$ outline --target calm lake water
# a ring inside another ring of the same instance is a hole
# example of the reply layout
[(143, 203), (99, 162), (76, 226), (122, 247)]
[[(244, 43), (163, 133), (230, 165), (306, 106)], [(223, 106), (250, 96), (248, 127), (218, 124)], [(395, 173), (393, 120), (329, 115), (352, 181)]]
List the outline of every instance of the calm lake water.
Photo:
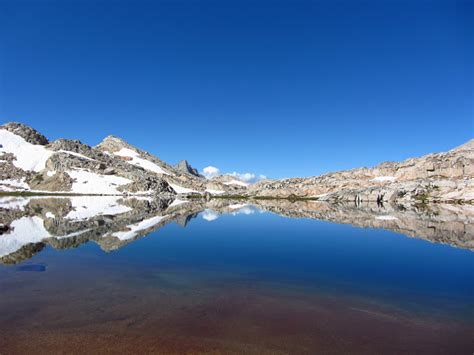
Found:
[(95, 353), (99, 352), (208, 353), (419, 353), (473, 354), (474, 350), (474, 265), (473, 208), (452, 207), (416, 210), (383, 206), (332, 206), (310, 202), (174, 201), (128, 200), (108, 197), (42, 198), (5, 198), (0, 199), (0, 353)]

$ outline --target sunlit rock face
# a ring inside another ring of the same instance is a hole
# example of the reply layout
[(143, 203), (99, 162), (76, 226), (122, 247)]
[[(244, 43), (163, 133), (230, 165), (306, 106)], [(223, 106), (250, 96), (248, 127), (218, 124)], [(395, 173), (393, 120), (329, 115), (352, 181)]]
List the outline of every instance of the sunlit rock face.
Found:
[(474, 140), (448, 152), (431, 154), (397, 163), (388, 161), (373, 168), (361, 168), (327, 174), (315, 177), (278, 180), (267, 180), (254, 184), (250, 184), (232, 175), (222, 175), (209, 179), (204, 178), (185, 160), (173, 166), (117, 137), (109, 136), (94, 148), (75, 140), (60, 139), (50, 143), (44, 136), (32, 128), (18, 123), (8, 123), (0, 127), (0, 191), (7, 192), (27, 191), (61, 193), (113, 195), (212, 195), (281, 198), (310, 198), (330, 202), (349, 201), (357, 203), (372, 202), (388, 202), (406, 205), (433, 203), (474, 203)]
[(388, 201), (403, 204), (411, 204), (437, 202), (458, 203), (474, 203), (474, 139), (457, 148), (444, 153), (431, 154), (418, 158), (413, 158), (399, 163), (391, 162), (381, 164), (373, 168), (361, 168), (333, 173), (311, 178), (296, 178), (267, 182), (258, 183), (248, 188), (248, 195), (256, 196), (292, 198), (301, 197), (310, 197), (325, 201), (377, 202)]
[(207, 201), (203, 199), (191, 200), (168, 198), (156, 199), (149, 197), (91, 196), (57, 197), (20, 197), (11, 196), (0, 198), (0, 263), (13, 264), (29, 259), (48, 245), (56, 249), (74, 248), (90, 241), (97, 243), (105, 252), (113, 251), (149, 234), (172, 222), (186, 227), (199, 213), (204, 221), (213, 222), (223, 214), (234, 215), (251, 215), (257, 212), (267, 211), (294, 218), (308, 218), (349, 224), (365, 228), (381, 228), (391, 230), (405, 235), (424, 239), (432, 242), (443, 243), (462, 248), (474, 250), (474, 210), (473, 206), (449, 205), (433, 205), (429, 207), (407, 209), (387, 204), (332, 204), (314, 201), (263, 200), (238, 200), (214, 199)]

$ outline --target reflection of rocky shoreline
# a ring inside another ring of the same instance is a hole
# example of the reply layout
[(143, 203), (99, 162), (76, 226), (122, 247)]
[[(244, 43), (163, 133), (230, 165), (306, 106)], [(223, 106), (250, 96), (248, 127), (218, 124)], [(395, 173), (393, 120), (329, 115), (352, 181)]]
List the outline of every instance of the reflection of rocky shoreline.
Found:
[[(0, 263), (13, 264), (29, 259), (48, 245), (56, 249), (65, 249), (74, 248), (90, 241), (97, 243), (105, 252), (116, 250), (172, 222), (185, 226), (202, 211), (204, 220), (212, 221), (221, 214), (252, 213), (249, 204), (229, 200), (217, 199), (206, 201), (202, 199), (186, 201), (167, 199), (104, 197), (84, 196), (70, 197), (5, 197), (0, 199)], [(381, 228), (443, 244), (474, 250), (474, 206), (438, 205), (422, 209), (403, 209), (390, 206), (329, 204), (315, 201), (256, 200), (251, 203), (261, 209), (285, 216), (297, 218), (309, 218), (349, 224), (361, 227)]]
[(474, 206), (467, 205), (435, 204), (429, 206), (405, 208), (401, 206), (393, 206), (389, 204), (377, 204), (373, 203), (357, 205), (353, 203), (341, 204), (332, 204), (314, 201), (262, 200), (256, 200), (255, 205), (264, 210), (294, 218), (309, 218), (347, 224), (365, 228), (380, 228), (389, 230), (409, 236), (418, 238), (433, 242), (447, 244), (452, 246), (474, 250)]

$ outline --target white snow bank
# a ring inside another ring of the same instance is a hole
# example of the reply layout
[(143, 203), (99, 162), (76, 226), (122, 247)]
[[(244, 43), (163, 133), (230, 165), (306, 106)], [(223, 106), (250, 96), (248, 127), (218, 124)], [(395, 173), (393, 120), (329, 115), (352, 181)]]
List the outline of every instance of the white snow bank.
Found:
[(205, 191), (210, 193), (213, 194), (221, 194), (226, 193), (224, 192), (226, 191), (222, 190), (206, 189)]
[(25, 197), (0, 197), (0, 208), (9, 209), (15, 209), (24, 210), (25, 206), (29, 203), (30, 199)]
[(28, 171), (34, 171), (39, 172), (45, 168), (45, 164), (49, 157), (55, 153), (40, 145), (35, 145), (28, 142), (21, 137), (1, 128), (0, 133), (0, 153), (13, 153), (17, 159), (13, 161), (13, 165), (18, 168)]
[(171, 175), (156, 164), (140, 157), (139, 153), (135, 151), (128, 148), (122, 148), (121, 150), (113, 153), (113, 154), (118, 156), (131, 158), (131, 160), (125, 162), (137, 166), (158, 174), (164, 174)]
[(97, 161), (96, 159), (92, 159), (92, 158), (86, 156), (79, 153), (74, 152), (65, 150), (60, 150), (56, 152), (64, 153), (78, 157), (84, 159), (91, 161)]
[(386, 221), (393, 220), (398, 220), (398, 218), (394, 216), (387, 215), (383, 215), (381, 216), (376, 216), (375, 219), (380, 220), (388, 220)]
[(171, 183), (168, 184), (174, 189), (176, 193), (197, 193), (198, 191), (188, 188), (187, 188)]
[(11, 179), (5, 179), (0, 181), (0, 190), (8, 191), (20, 189), (24, 190), (28, 190), (30, 189), (29, 185), (25, 182), (23, 177), (21, 180)]
[(41, 218), (35, 216), (33, 217), (23, 217), (11, 223), (12, 230), (9, 232), (1, 236), (0, 241), (0, 257), (8, 255), (17, 251), (27, 244), (40, 242), (44, 239), (50, 237), (50, 234), (45, 229)]
[(114, 196), (73, 196), (75, 197), (70, 197), (71, 203), (74, 210), (68, 213), (65, 218), (75, 220), (84, 220), (99, 215), (114, 215), (123, 213), (133, 210), (129, 207), (121, 204), (118, 201), (120, 197)]
[(233, 180), (231, 181), (223, 183), (226, 185), (237, 185), (245, 187), (249, 186), (251, 184), (241, 181), (237, 180)]
[(45, 218), (54, 219), (55, 217), (55, 215), (51, 212), (47, 211), (49, 212), (46, 212), (45, 216), (47, 217)]
[(110, 175), (102, 175), (83, 170), (76, 169), (78, 170), (70, 170), (66, 172), (73, 178), (77, 180), (72, 184), (72, 188), (71, 192), (82, 194), (101, 194), (118, 195), (123, 193), (119, 191), (118, 192), (117, 187), (131, 183), (132, 181), (126, 178)]
[(88, 228), (90, 229), (87, 229), (71, 233), (66, 235), (60, 236), (54, 236), (55, 239), (65, 239), (75, 237), (83, 234), (91, 230), (92, 230), (92, 228)]
[(248, 204), (243, 203), (241, 204), (233, 204), (229, 205), (229, 208), (232, 209), (240, 209), (246, 206), (248, 206)]
[(373, 178), (372, 181), (382, 182), (391, 181), (395, 181), (397, 178), (393, 176), (380, 176)]
[(126, 240), (133, 238), (137, 235), (139, 231), (147, 229), (152, 227), (157, 224), (167, 216), (156, 216), (142, 221), (138, 223), (127, 226), (130, 230), (125, 232), (116, 232), (112, 234), (114, 236), (123, 241)]

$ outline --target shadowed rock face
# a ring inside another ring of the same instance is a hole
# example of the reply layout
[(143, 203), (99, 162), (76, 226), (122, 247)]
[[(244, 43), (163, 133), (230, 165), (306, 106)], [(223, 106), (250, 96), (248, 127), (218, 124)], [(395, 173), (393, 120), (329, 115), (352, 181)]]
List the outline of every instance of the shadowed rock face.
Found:
[(220, 199), (184, 201), (167, 199), (77, 196), (79, 197), (6, 197), (0, 198), (0, 263), (13, 264), (29, 259), (48, 245), (56, 249), (74, 248), (90, 241), (96, 242), (105, 252), (116, 250), (172, 222), (176, 223), (184, 227), (203, 210), (203, 218), (211, 221), (226, 213), (236, 213), (251, 214), (255, 208), (294, 218), (307, 218), (348, 224), (365, 228), (381, 228), (433, 242), (448, 244), (452, 246), (474, 250), (474, 206), (445, 205), (439, 204), (417, 208), (408, 208), (386, 204), (332, 204), (314, 201), (263, 200), (239, 201)]
[(194, 175), (194, 176), (203, 178), (203, 176), (199, 174), (198, 170), (194, 168), (189, 164), (187, 160), (182, 160), (177, 164), (176, 164), (174, 168), (178, 171), (182, 173), (184, 173)]

